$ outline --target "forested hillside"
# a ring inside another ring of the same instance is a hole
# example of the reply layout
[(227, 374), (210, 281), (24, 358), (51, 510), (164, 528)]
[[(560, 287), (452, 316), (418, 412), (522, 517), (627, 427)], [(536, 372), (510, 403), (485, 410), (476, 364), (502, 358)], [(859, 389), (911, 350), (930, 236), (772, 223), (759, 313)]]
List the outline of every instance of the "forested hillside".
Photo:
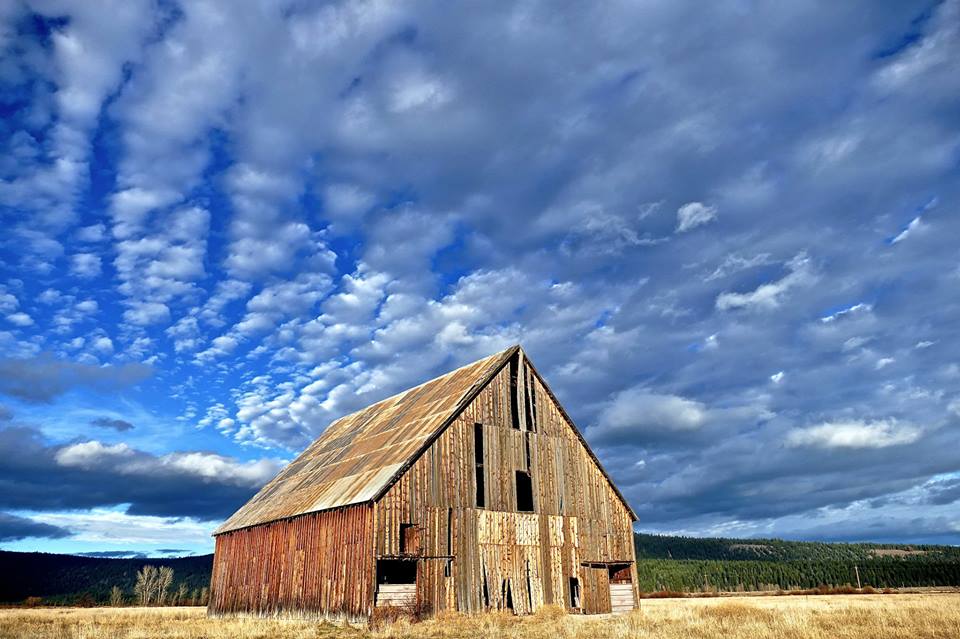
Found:
[(846, 584), (856, 585), (858, 571), (861, 584), (879, 588), (921, 586), (960, 586), (960, 548), (949, 546), (796, 542), (772, 539), (691, 538), (635, 534), (638, 563), (638, 585), (642, 591), (752, 590), (805, 589), (825, 585), (840, 586)]
[[(815, 588), (821, 585), (856, 585), (856, 570), (863, 585), (877, 588), (919, 586), (960, 586), (960, 547), (920, 545), (856, 544), (786, 541), (775, 539), (706, 539), (636, 534), (638, 585), (642, 591), (762, 590)], [(0, 551), (0, 602), (22, 602), (29, 597), (40, 597), (44, 604), (107, 603), (112, 586), (119, 586), (128, 602), (132, 600), (136, 574), (144, 565), (168, 566), (174, 569), (172, 592), (184, 585), (191, 594), (209, 586), (213, 555), (172, 559), (115, 559)]]
[(212, 555), (171, 559), (118, 559), (85, 557), (55, 554), (0, 551), (0, 602), (21, 602), (30, 597), (41, 597), (44, 604), (69, 604), (83, 600), (93, 603), (108, 602), (111, 588), (118, 585), (125, 597), (132, 600), (136, 574), (144, 565), (169, 566), (175, 571), (171, 591), (175, 592), (183, 583), (191, 595), (209, 586), (212, 563)]

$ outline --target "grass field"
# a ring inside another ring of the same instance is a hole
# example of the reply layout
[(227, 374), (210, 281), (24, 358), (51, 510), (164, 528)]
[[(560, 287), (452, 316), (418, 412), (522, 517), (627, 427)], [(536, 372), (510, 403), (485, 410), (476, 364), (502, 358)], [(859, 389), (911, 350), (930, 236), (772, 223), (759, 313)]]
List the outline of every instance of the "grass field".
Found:
[(815, 639), (943, 639), (960, 637), (960, 594), (902, 594), (898, 595), (759, 597), (643, 600), (641, 610), (626, 615), (595, 617), (569, 616), (550, 609), (528, 618), (497, 614), (473, 616), (450, 615), (417, 624), (398, 622), (374, 629), (311, 622), (252, 619), (208, 620), (203, 608), (0, 609), (0, 638), (81, 639), (127, 638), (228, 639), (276, 638), (281, 639), (388, 637), (404, 638), (425, 637), (466, 637), (556, 639), (656, 638), (661, 639), (759, 639), (764, 638)]

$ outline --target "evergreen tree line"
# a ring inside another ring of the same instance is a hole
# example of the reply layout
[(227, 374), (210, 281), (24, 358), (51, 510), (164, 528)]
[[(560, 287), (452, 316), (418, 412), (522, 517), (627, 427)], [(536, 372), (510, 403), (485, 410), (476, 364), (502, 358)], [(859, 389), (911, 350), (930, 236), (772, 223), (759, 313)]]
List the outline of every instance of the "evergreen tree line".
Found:
[(894, 588), (928, 586), (960, 586), (960, 559), (938, 559), (906, 560), (886, 557), (865, 561), (835, 560), (808, 561), (648, 559), (639, 559), (637, 563), (638, 586), (641, 591), (652, 592), (667, 590), (687, 592), (707, 591), (797, 590), (829, 586), (857, 585), (857, 571), (862, 585), (877, 588)]
[(947, 559), (960, 560), (960, 548), (952, 546), (908, 544), (800, 542), (774, 539), (696, 538), (635, 533), (635, 543), (638, 559), (751, 560), (776, 561), (865, 561), (893, 556), (903, 560), (940, 562)]

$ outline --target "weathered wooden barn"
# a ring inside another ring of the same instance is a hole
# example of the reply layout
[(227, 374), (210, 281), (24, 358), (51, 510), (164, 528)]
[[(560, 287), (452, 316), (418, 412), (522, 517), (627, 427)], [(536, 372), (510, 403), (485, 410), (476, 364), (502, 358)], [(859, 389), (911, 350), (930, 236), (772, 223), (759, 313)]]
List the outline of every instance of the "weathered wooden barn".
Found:
[(518, 345), (336, 420), (318, 439), (215, 532), (216, 544), (209, 613), (368, 618), (376, 605), (414, 606), (418, 611), (511, 609), (520, 615), (554, 603), (572, 612), (600, 613), (634, 608), (636, 597), (632, 524), (636, 517), (562, 407)]

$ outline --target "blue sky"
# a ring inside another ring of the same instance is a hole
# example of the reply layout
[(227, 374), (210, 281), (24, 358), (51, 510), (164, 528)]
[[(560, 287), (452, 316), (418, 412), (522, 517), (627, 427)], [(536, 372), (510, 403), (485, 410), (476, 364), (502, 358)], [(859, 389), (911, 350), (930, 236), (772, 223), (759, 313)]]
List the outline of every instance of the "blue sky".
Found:
[(0, 217), (0, 548), (51, 551), (208, 552), (210, 531), (338, 416), (519, 341), (532, 356), (638, 512), (641, 530), (687, 534), (960, 544), (960, 219), (960, 3), (658, 2), (483, 5), (469, 8), (426, 2), (153, 2), (142, 0), (84, 3), (51, 0), (0, 5)]

